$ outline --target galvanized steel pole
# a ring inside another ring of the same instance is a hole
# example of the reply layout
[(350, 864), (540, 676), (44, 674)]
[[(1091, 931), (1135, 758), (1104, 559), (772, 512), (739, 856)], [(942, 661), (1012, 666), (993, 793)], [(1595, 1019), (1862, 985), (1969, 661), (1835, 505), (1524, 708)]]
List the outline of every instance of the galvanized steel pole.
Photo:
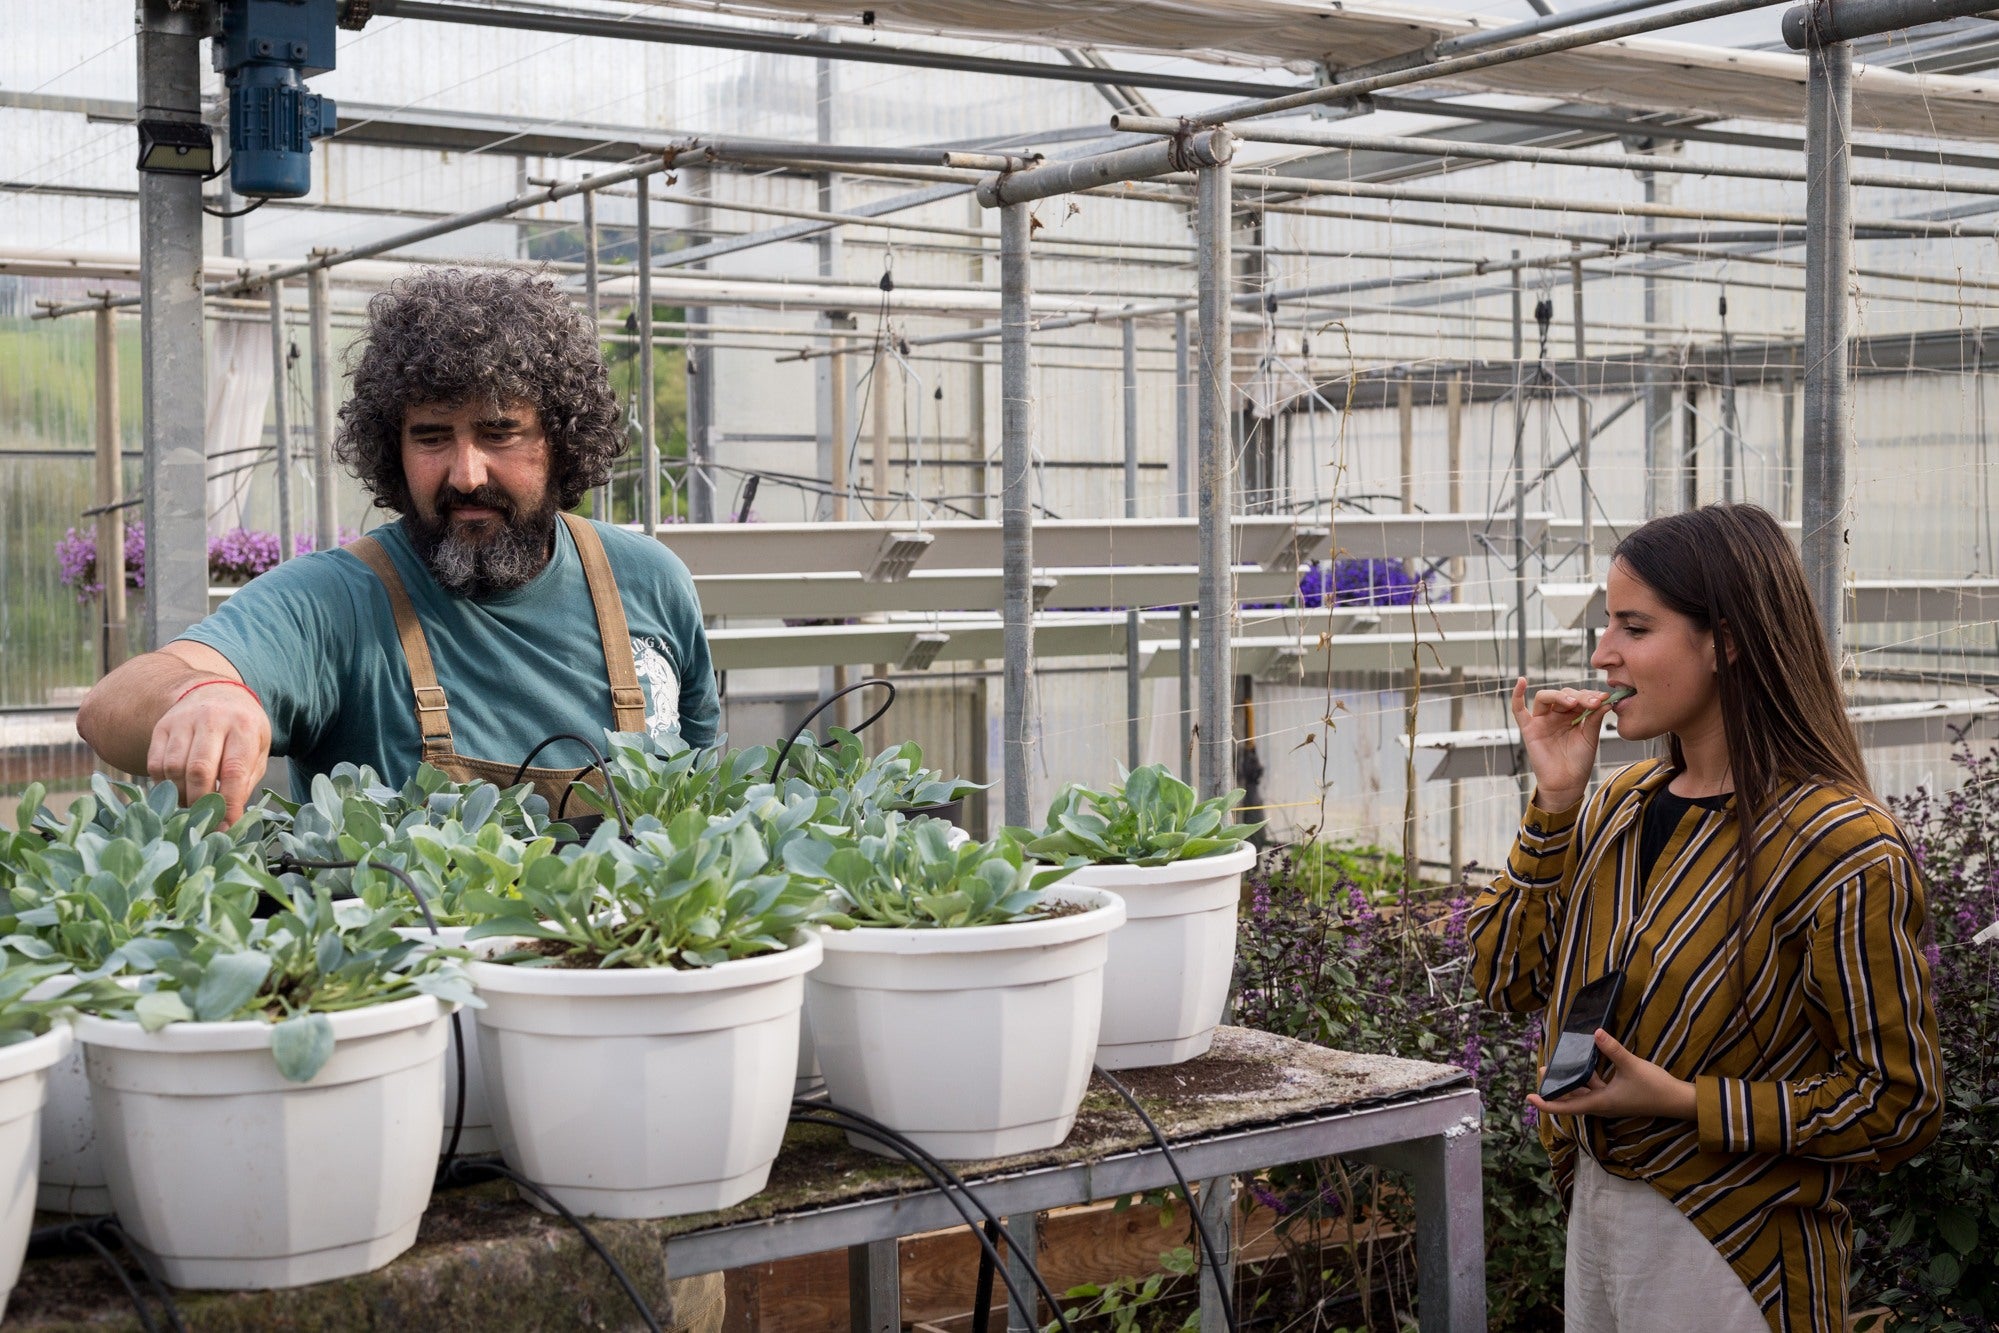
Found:
[(1231, 405), (1232, 183), (1227, 151), (1216, 165), (1199, 171), (1196, 221), (1200, 351), (1197, 418), (1200, 646), (1199, 789), (1204, 799), (1224, 794), (1233, 787), (1232, 629), (1234, 620), (1232, 527), (1234, 454)]
[(1322, 86), (1266, 100), (1229, 104), (1207, 110), (1189, 118), (1197, 126), (1219, 125), (1309, 106), (1350, 101), (1376, 91), (1481, 70), (1512, 62), (1771, 6), (1783, 0), (1710, 0), (1704, 3), (1584, 30), (1560, 33), (1488, 50), (1360, 78), (1339, 78)]
[(1032, 540), (1030, 494), (1033, 417), (1031, 355), (1031, 222), (1027, 205), (1011, 205), (1000, 209), (1002, 326), (1001, 353), (1003, 644), (1002, 762), (1004, 774), (1004, 818), (1007, 825), (1022, 826), (1029, 824), (1029, 736), (1033, 658)]
[(127, 657), (126, 597), (125, 590), (122, 428), (120, 420), (120, 378), (115, 314), (107, 307), (96, 314), (95, 506), (99, 508), (95, 523), (97, 551), (96, 574), (101, 587), (99, 654), (101, 672), (108, 674)]
[[(205, 455), (206, 383), (203, 344), (201, 180), (196, 176), (142, 172), (139, 177), (144, 448), (144, 510), (148, 551), (145, 647), (162, 645), (207, 614)], [(147, 0), (140, 6), (137, 45), (138, 100), (150, 115), (193, 123), (200, 121), (201, 25), (194, 10), (177, 10), (163, 0)]]
[[(1124, 454), (1124, 514), (1126, 518), (1138, 517), (1138, 398), (1135, 321), (1125, 320), (1122, 325), (1123, 430)], [(1127, 609), (1125, 657), (1126, 661), (1127, 767), (1135, 770), (1141, 763), (1140, 712), (1141, 705), (1140, 610), (1134, 606)]]
[[(599, 235), (594, 191), (585, 191), (582, 196), (585, 268), (585, 299), (590, 328), (596, 345), (601, 351), (602, 341), (600, 317), (599, 262)], [(607, 471), (604, 482), (598, 487), (593, 507), (596, 519), (605, 523), (614, 522), (612, 475)]]
[(334, 465), (333, 440), (335, 414), (330, 319), (330, 275), (326, 268), (313, 269), (308, 278), (308, 298), (312, 368), (313, 466), (315, 493), (315, 550), (325, 552), (338, 545), (337, 514), (334, 495), (338, 477)]
[(1523, 312), (1523, 291), (1520, 269), (1514, 268), (1511, 288), (1514, 418), (1513, 475), (1514, 493), (1514, 566), (1517, 675), (1524, 677), (1528, 674), (1528, 635), (1526, 619), (1527, 584), (1526, 503), (1526, 469), (1524, 443), (1526, 424), (1526, 386), (1524, 370)]
[[(1190, 514), (1194, 486), (1191, 467), (1189, 394), (1190, 384), (1190, 351), (1187, 313), (1183, 309), (1175, 314), (1175, 426), (1177, 513), (1182, 519)], [(1193, 783), (1193, 727), (1194, 703), (1192, 687), (1193, 608), (1183, 605), (1179, 612), (1179, 665), (1178, 669), (1179, 735), (1178, 767), (1183, 781)]]
[(285, 333), (282, 282), (272, 282), (268, 289), (271, 318), (273, 377), (274, 462), (276, 481), (278, 556), (280, 562), (294, 557), (295, 552), (292, 462), (289, 416), (288, 341)]
[(639, 521), (646, 536), (657, 538), (659, 528), (660, 466), (656, 435), (656, 403), (651, 270), (652, 246), (649, 179), (640, 179), (636, 195), (637, 287), (635, 303), (638, 366), (641, 461), (640, 472)]
[(1843, 604), (1848, 534), (1848, 463), (1852, 447), (1849, 414), (1848, 288), (1852, 240), (1851, 198), (1846, 143), (1852, 108), (1852, 56), (1850, 46), (1835, 42), (1809, 51), (1806, 132), (1810, 168), (1807, 245), (1802, 454), (1802, 556), (1835, 668), (1844, 665)]
[(980, 203), (988, 208), (1021, 203), (1174, 172), (1207, 168), (1227, 162), (1232, 153), (1233, 138), (1226, 132), (1206, 130), (1083, 158), (993, 174), (979, 184), (976, 192)]

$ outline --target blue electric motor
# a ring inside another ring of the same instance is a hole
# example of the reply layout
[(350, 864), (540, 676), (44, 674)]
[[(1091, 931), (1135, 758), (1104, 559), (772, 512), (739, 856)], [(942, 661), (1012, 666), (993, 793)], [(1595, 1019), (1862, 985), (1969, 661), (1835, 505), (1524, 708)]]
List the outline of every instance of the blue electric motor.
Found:
[(307, 91), (304, 78), (331, 70), (335, 63), (337, 0), (225, 0), (220, 9), (221, 32), (213, 44), (214, 67), (224, 74), (229, 92), (230, 185), (238, 196), (294, 198), (307, 194), (311, 180), (310, 140), (333, 133), (337, 111), (333, 100)]

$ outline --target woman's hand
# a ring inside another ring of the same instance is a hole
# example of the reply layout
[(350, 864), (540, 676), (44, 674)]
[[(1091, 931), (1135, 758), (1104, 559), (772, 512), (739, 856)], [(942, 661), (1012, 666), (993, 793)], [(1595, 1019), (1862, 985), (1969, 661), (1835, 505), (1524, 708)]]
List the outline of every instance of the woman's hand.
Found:
[(1606, 709), (1599, 707), (1609, 696), (1605, 692), (1573, 689), (1537, 690), (1530, 709), (1527, 702), (1528, 681), (1523, 676), (1516, 681), (1510, 705), (1536, 782), (1540, 807), (1553, 812), (1569, 809), (1583, 799), (1595, 762)]
[(1600, 1028), (1593, 1034), (1597, 1050), (1612, 1063), (1609, 1075), (1592, 1075), (1588, 1085), (1550, 1101), (1530, 1093), (1528, 1103), (1544, 1114), (1578, 1115), (1583, 1114), (1610, 1117), (1653, 1117), (1693, 1121), (1697, 1115), (1695, 1084), (1677, 1078), (1658, 1065), (1633, 1054)]

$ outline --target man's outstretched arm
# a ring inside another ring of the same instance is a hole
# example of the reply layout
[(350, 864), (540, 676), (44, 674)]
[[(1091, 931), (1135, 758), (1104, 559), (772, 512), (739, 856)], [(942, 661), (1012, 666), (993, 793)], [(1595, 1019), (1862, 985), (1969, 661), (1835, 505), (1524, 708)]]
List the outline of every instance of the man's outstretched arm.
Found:
[(241, 814), (266, 769), (271, 747), (271, 722), (256, 696), (242, 685), (242, 676), (223, 654), (206, 645), (182, 639), (124, 663), (101, 680), (84, 699), (77, 718), (78, 733), (105, 762), (125, 771), (175, 782), (185, 803), (216, 789), (223, 794), (230, 824)]

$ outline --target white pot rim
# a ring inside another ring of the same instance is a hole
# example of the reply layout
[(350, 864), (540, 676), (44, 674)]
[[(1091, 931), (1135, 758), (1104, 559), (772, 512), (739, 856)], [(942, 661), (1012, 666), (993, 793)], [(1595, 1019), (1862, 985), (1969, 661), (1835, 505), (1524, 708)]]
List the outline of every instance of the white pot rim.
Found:
[[(604, 997), (702, 993), (768, 984), (809, 972), (821, 962), (824, 950), (817, 932), (806, 931), (784, 951), (727, 961), (707, 967), (686, 969), (659, 967), (595, 969), (517, 966), (476, 959), (466, 966), (479, 991), (534, 996), (591, 996)], [(473, 950), (496, 954), (522, 941), (521, 937), (497, 937), (472, 943)]]
[(73, 1039), (70, 1024), (57, 1019), (48, 1032), (28, 1040), (0, 1048), (0, 1081), (42, 1071), (55, 1065), (68, 1054)]
[(995, 925), (942, 929), (933, 928), (859, 927), (845, 931), (823, 926), (820, 932), (828, 950), (842, 953), (911, 954), (975, 953), (1017, 949), (1037, 949), (1071, 942), (1109, 933), (1124, 922), (1126, 914), (1124, 900), (1108, 889), (1059, 882), (1044, 893), (1047, 899), (1087, 906), (1086, 912), (1043, 920), (1014, 921)]
[[(119, 1049), (187, 1054), (269, 1049), (274, 1024), (260, 1019), (219, 1022), (182, 1021), (148, 1034), (134, 1019), (79, 1015), (75, 1020), (78, 1038), (86, 1044)], [(453, 1008), (426, 994), (414, 997), (326, 1015), (332, 1023), (336, 1042), (382, 1035), (437, 1021)]]
[(1115, 888), (1131, 885), (1175, 883), (1243, 873), (1255, 865), (1258, 853), (1253, 845), (1244, 840), (1233, 850), (1151, 866), (1143, 866), (1122, 862), (1094, 863), (1078, 867), (1070, 876), (1087, 875), (1091, 884)]

